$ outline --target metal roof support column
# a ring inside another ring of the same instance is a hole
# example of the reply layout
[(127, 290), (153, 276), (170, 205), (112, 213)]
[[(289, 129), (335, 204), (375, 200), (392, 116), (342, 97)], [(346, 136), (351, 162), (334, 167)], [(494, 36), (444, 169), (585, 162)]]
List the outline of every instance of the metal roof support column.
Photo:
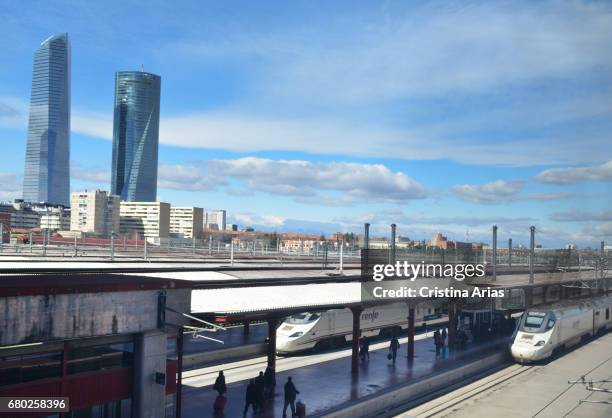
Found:
[(535, 226), (531, 226), (530, 229), (530, 239), (529, 272), (529, 283), (532, 284), (534, 283), (534, 265), (535, 259), (534, 261), (535, 255)]
[(493, 237), (492, 238), (492, 248), (493, 252), (492, 259), (493, 281), (496, 281), (497, 275), (497, 232), (498, 228), (497, 225), (493, 225), (492, 230)]
[(358, 374), (359, 370), (359, 341), (361, 332), (360, 331), (360, 319), (361, 313), (363, 309), (361, 306), (351, 307), (353, 317), (352, 336), (352, 344), (351, 367), (351, 374)]
[(409, 305), (408, 314), (408, 346), (407, 350), (408, 362), (412, 362), (414, 358), (414, 346), (415, 340), (414, 342), (415, 332), (415, 309), (413, 305)]
[(457, 323), (456, 306), (456, 302), (452, 299), (448, 304), (448, 344), (449, 350), (454, 350), (456, 339)]
[(268, 337), (267, 360), (267, 364), (272, 370), (275, 375), (276, 371), (276, 331), (279, 324), (279, 318), (273, 317), (267, 319), (268, 327)]

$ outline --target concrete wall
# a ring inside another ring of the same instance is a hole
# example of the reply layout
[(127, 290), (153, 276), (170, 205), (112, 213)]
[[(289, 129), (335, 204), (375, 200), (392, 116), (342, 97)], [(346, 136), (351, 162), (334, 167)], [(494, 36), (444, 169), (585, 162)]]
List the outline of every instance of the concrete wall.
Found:
[[(20, 296), (0, 298), (0, 345), (12, 345), (53, 340), (119, 334), (137, 333), (157, 329), (158, 296), (159, 290), (144, 290), (142, 291), (106, 292), (98, 293), (77, 293), (53, 295)], [(186, 313), (190, 312), (190, 289), (167, 289), (167, 306)], [(167, 311), (166, 321), (175, 324), (185, 324), (184, 319)]]

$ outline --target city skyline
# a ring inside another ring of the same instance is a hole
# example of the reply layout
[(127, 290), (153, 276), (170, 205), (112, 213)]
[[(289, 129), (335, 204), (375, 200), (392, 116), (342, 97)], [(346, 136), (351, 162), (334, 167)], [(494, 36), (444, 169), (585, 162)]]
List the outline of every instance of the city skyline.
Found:
[(70, 181), (70, 44), (67, 32), (50, 36), (42, 42), (35, 52), (32, 73), (32, 83), (23, 184), (23, 197), (24, 201), (69, 205)]
[[(111, 178), (113, 75), (118, 69), (144, 67), (164, 78), (161, 105), (158, 199), (177, 205), (227, 208), (230, 222), (270, 229), (312, 232), (359, 231), (364, 221), (383, 231), (394, 221), (402, 234), (421, 240), (440, 230), (451, 239), (463, 240), (467, 232), (475, 241), (489, 238), (491, 224), (498, 224), (500, 240), (511, 236), (525, 243), (529, 225), (535, 224), (544, 243), (593, 245), (612, 236), (612, 213), (609, 209), (612, 177), (610, 78), (611, 59), (605, 43), (612, 34), (612, 12), (608, 4), (556, 1), (535, 5), (528, 2), (498, 5), (427, 2), (417, 7), (388, 3), (384, 7), (358, 2), (351, 8), (339, 4), (322, 9), (301, 3), (290, 6), (274, 3), (273, 17), (245, 2), (235, 14), (230, 6), (210, 5), (207, 13), (196, 3), (186, 3), (172, 12), (162, 3), (155, 3), (147, 15), (147, 24), (126, 25), (142, 9), (129, 7), (117, 21), (106, 19), (106, 8), (53, 1), (53, 7), (70, 9), (68, 16), (43, 19), (10, 4), (3, 13), (2, 44), (12, 65), (0, 69), (0, 135), (11, 154), (24, 155), (24, 99), (29, 93), (23, 74), (29, 44), (63, 28), (72, 35), (74, 63), (72, 190), (107, 188)], [(0, 175), (2, 200), (18, 197), (23, 162), (5, 159)], [(473, 39), (471, 27), (488, 27), (491, 37)], [(26, 29), (18, 24), (22, 18), (31, 22)], [(70, 13), (79, 13), (84, 19), (72, 19)], [(580, 29), (586, 25), (592, 29), (585, 35)], [(521, 16), (511, 20), (516, 7)]]

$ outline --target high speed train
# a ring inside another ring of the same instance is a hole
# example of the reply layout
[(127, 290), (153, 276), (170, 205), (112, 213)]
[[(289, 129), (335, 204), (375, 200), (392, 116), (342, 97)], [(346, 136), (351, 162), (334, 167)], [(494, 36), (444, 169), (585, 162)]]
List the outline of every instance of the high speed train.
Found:
[(548, 358), (555, 352), (579, 343), (582, 339), (612, 328), (612, 296), (603, 296), (587, 301), (565, 301), (544, 307), (529, 309), (523, 314), (515, 337), (511, 346), (511, 352), (514, 359), (518, 362), (523, 363), (532, 362)]
[[(352, 312), (348, 309), (334, 309), (321, 312), (309, 312), (291, 315), (277, 328), (276, 345), (277, 354), (287, 354), (321, 348), (341, 346), (348, 341), (352, 341)], [(403, 302), (365, 309), (361, 314), (361, 328), (362, 336), (389, 335), (407, 328), (407, 305)], [(415, 327), (440, 324), (447, 322), (449, 317), (440, 313), (440, 309), (428, 304), (420, 304), (415, 309)]]

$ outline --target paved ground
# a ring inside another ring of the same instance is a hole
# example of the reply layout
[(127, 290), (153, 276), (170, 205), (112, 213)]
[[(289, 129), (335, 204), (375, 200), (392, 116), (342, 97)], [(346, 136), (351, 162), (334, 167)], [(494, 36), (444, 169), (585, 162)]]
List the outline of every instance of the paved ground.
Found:
[[(248, 415), (264, 418), (281, 417), (283, 404), (283, 386), (288, 376), (292, 376), (297, 388), (301, 393), (297, 396), (305, 401), (308, 414), (326, 410), (338, 405), (413, 379), (434, 373), (439, 370), (463, 364), (471, 357), (469, 352), (458, 352), (457, 358), (436, 358), (430, 332), (428, 339), (421, 335), (415, 345), (416, 359), (411, 363), (407, 361), (405, 339), (401, 340), (400, 354), (394, 367), (386, 357), (388, 342), (383, 342), (373, 345), (369, 362), (361, 363), (359, 378), (352, 378), (350, 372), (350, 349), (315, 355), (310, 355), (280, 359), (277, 365), (277, 385), (274, 399), (268, 402), (263, 413), (254, 416), (250, 411)], [(201, 418), (212, 417), (212, 404), (216, 395), (211, 386), (217, 371), (210, 368), (186, 372), (183, 389), (183, 418)], [(257, 363), (255, 358), (252, 363), (239, 363), (237, 367), (225, 364), (225, 372), (228, 384), (228, 401), (225, 417), (233, 418), (242, 416), (247, 379), (255, 377), (265, 366), (265, 362)]]
[[(459, 418), (486, 417), (505, 418), (528, 417), (612, 417), (612, 405), (585, 403), (580, 403), (580, 399), (593, 401), (602, 400), (612, 401), (612, 393), (599, 393), (587, 391), (584, 384), (568, 384), (569, 380), (576, 380), (583, 376), (588, 380), (612, 380), (612, 333), (607, 334), (544, 365), (529, 367), (512, 366), (517, 376), (500, 383), (481, 393), (471, 397), (466, 394), (493, 381), (497, 377), (491, 376), (480, 380), (467, 387), (458, 390), (399, 415), (398, 418), (417, 417), (446, 417)], [(442, 411), (434, 409), (443, 402), (449, 407)], [(612, 389), (612, 383), (601, 383), (599, 387)]]

